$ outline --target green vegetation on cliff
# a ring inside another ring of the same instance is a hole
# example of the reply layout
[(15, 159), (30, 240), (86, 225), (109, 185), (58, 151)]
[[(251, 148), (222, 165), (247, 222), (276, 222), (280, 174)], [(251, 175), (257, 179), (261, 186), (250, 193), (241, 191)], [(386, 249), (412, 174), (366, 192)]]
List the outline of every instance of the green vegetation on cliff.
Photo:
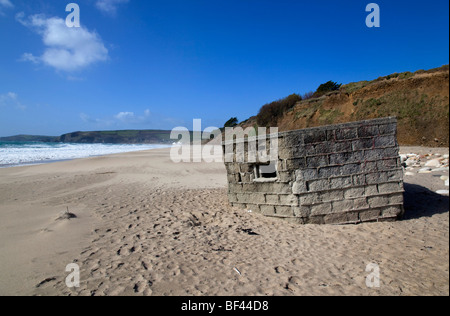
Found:
[(414, 73), (410, 72), (396, 73), (369, 81), (362, 81), (341, 85), (331, 81), (320, 86), (315, 93), (307, 93), (304, 98), (286, 107), (280, 106), (277, 101), (264, 105), (257, 116), (251, 118), (241, 123), (241, 127), (255, 126), (278, 127), (280, 131), (286, 131), (324, 125), (329, 125), (375, 118), (394, 116), (398, 118), (398, 135), (399, 143), (403, 145), (449, 146), (449, 65), (429, 70), (419, 70)]

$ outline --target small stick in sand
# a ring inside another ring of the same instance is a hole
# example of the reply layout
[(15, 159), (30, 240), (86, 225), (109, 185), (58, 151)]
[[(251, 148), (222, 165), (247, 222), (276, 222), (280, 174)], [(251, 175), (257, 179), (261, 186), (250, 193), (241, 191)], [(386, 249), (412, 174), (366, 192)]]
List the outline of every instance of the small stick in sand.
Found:
[(74, 214), (69, 212), (69, 208), (67, 206), (67, 211), (61, 214), (60, 217), (59, 216), (57, 220), (68, 220), (73, 219), (78, 217)]

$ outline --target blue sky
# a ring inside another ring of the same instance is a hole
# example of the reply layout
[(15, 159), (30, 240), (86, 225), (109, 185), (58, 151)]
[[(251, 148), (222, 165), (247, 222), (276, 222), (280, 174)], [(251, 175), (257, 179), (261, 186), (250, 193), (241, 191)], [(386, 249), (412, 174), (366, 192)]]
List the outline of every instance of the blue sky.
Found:
[[(372, 1), (228, 0), (176, 0), (66, 0), (0, 0), (0, 136), (23, 134), (56, 135), (81, 130), (140, 129), (171, 129), (177, 126), (192, 128), (192, 119), (202, 118), (203, 128), (222, 125), (231, 117), (237, 116), (241, 121), (256, 114), (262, 105), (290, 94), (314, 91), (322, 83), (331, 80), (343, 83), (373, 79), (396, 72), (435, 68), (449, 63), (449, 0), (411, 1), (375, 1), (381, 9), (381, 28), (368, 28), (365, 23), (368, 13), (364, 8)], [(68, 28), (64, 22), (68, 13), (64, 10), (71, 1), (80, 6), (81, 28)]]

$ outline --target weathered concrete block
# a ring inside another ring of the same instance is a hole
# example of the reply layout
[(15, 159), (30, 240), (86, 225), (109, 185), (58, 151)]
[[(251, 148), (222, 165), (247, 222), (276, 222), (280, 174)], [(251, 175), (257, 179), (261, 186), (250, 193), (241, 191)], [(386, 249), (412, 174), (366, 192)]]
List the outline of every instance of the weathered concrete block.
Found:
[(228, 193), (228, 198), (231, 203), (235, 203), (239, 201), (238, 200), (236, 194), (232, 193)]
[(370, 210), (360, 211), (359, 216), (360, 221), (364, 222), (377, 221), (380, 217), (380, 213), (381, 213), (380, 209), (374, 209)]
[(352, 147), (353, 151), (358, 151), (363, 150), (372, 149), (375, 147), (374, 140), (373, 138), (362, 138), (360, 139), (359, 139), (352, 141)]
[(225, 168), (226, 166), (227, 173), (232, 174), (236, 174), (240, 172), (239, 165), (238, 163), (225, 163)]
[(267, 194), (266, 197), (266, 203), (269, 204), (278, 205), (280, 203), (279, 199), (279, 195), (275, 194)]
[(278, 172), (288, 172), (291, 170), (288, 170), (286, 161), (288, 160), (286, 159), (282, 159), (280, 158), (277, 163), (277, 168)]
[(265, 137), (258, 137), (258, 142), (266, 143), (267, 155), (276, 152), (274, 148), (269, 149), (271, 143), (276, 137), (278, 145), (278, 156), (276, 160), (274, 172), (261, 172), (263, 162), (247, 161), (250, 157), (252, 144), (242, 138), (237, 144), (223, 144), (234, 151), (233, 163), (226, 162), (227, 178), (229, 183), (228, 196), (231, 205), (250, 208), (267, 216), (281, 218), (298, 223), (331, 224), (341, 224), (395, 219), (403, 214), (403, 173), (398, 154), (398, 145), (396, 137), (397, 122), (395, 118), (385, 118), (358, 122), (354, 122), (325, 127), (316, 127), (303, 130), (281, 133)]
[(329, 178), (330, 185), (330, 189), (344, 189), (352, 186), (352, 177), (351, 176), (347, 176), (343, 177)]
[(365, 150), (364, 151), (364, 160), (369, 161), (374, 161), (388, 157), (385, 149), (367, 149)]
[(366, 184), (370, 185), (373, 184), (383, 183), (388, 182), (388, 173), (386, 172), (376, 172), (378, 173), (374, 173), (366, 174), (365, 179)]
[(382, 207), (388, 205), (388, 200), (387, 196), (371, 196), (373, 197), (368, 197), (367, 200), (369, 204), (370, 207), (373, 208)]
[(352, 200), (343, 200), (339, 201), (336, 201), (332, 202), (332, 212), (335, 213), (347, 212), (353, 209), (354, 209), (354, 201)]
[(313, 216), (322, 215), (326, 215), (332, 213), (332, 205), (330, 201), (329, 203), (325, 203), (314, 205), (311, 206), (311, 215)]
[(297, 195), (308, 192), (307, 186), (305, 182), (303, 181), (297, 181), (293, 183), (292, 189), (292, 193)]
[(306, 145), (305, 146), (305, 156), (312, 156), (316, 155), (316, 146), (313, 144), (308, 144)]
[(326, 130), (327, 143), (328, 142), (335, 141), (336, 139), (336, 130), (334, 129), (330, 129), (332, 130)]
[(369, 208), (369, 205), (367, 201), (367, 198), (363, 197), (365, 198), (358, 198), (354, 200), (353, 201), (353, 208), (356, 210), (366, 209)]
[(306, 155), (312, 156), (317, 155), (321, 155), (333, 153), (335, 149), (334, 147), (334, 143), (332, 142), (325, 142), (314, 145), (313, 144), (314, 151), (313, 153), (309, 153)]
[(312, 180), (307, 182), (307, 187), (309, 192), (313, 192), (330, 190), (331, 188), (330, 184), (330, 180), (326, 179), (321, 179), (319, 180)]
[(354, 139), (358, 138), (357, 132), (357, 128), (343, 128), (335, 131), (336, 139), (337, 140), (345, 140)]
[(365, 188), (363, 187), (356, 187), (354, 188), (350, 188), (345, 190), (344, 193), (344, 198), (347, 199), (351, 199), (363, 197), (365, 196)]
[(399, 149), (397, 145), (396, 147), (384, 148), (384, 155), (379, 159), (390, 158), (399, 158)]
[(269, 205), (260, 205), (261, 214), (266, 215), (275, 215), (275, 206)]
[(295, 180), (295, 177), (293, 172), (281, 171), (279, 172), (278, 173), (278, 178), (280, 182), (287, 183), (291, 182)]
[(391, 136), (383, 136), (375, 137), (374, 140), (374, 147), (377, 148), (394, 147), (396, 143), (395, 136), (393, 135), (389, 135)]
[(401, 163), (399, 158), (388, 158), (390, 159), (385, 159), (377, 161), (377, 166), (378, 170), (390, 170), (392, 169), (401, 167)]
[(321, 225), (325, 224), (324, 216), (322, 215), (318, 216), (310, 216), (308, 221), (307, 222), (308, 224)]
[(363, 156), (361, 151), (354, 151), (356, 152), (352, 152), (338, 153), (330, 155), (329, 161), (330, 165), (342, 165), (355, 162), (360, 162), (363, 160)]
[(404, 210), (403, 206), (391, 206), (383, 208), (382, 207), (381, 214), (382, 212), (381, 217), (384, 218), (395, 218), (397, 219), (403, 216), (404, 212)]
[(304, 135), (301, 133), (288, 133), (290, 134), (286, 135), (283, 141), (279, 141), (280, 144), (283, 144), (283, 146), (288, 148), (291, 147), (296, 147), (301, 146), (305, 144), (303, 137)]
[(403, 182), (403, 172), (400, 168), (399, 170), (394, 170), (385, 172), (387, 173), (387, 181), (396, 181)]
[(391, 205), (403, 205), (404, 198), (403, 193), (396, 193), (398, 194), (393, 194), (388, 197), (388, 204)]
[(363, 164), (362, 169), (363, 167), (364, 172), (368, 173), (369, 172), (373, 173), (378, 171), (378, 162), (376, 161), (365, 161)]
[(378, 126), (380, 135), (392, 134), (396, 134), (397, 130), (397, 125), (395, 124), (383, 124)]
[(347, 213), (343, 213), (329, 214), (325, 216), (324, 217), (324, 223), (327, 224), (348, 224), (355, 223), (359, 222), (358, 214), (356, 213), (351, 212)]
[(309, 131), (304, 134), (304, 144), (308, 144), (324, 142), (327, 140), (327, 135), (325, 130), (316, 130), (314, 131)]
[(319, 200), (319, 193), (309, 193), (301, 195), (300, 194), (299, 203), (302, 206), (309, 206), (313, 205), (317, 203), (322, 203), (322, 200)]
[[(318, 178), (328, 178), (337, 176), (344, 175), (340, 166), (327, 166), (329, 167), (325, 167), (319, 168), (318, 173)], [(311, 179), (308, 180), (312, 180), (312, 177)]]
[(255, 175), (252, 173), (241, 173), (241, 181), (244, 183), (252, 183), (255, 178)]
[(229, 193), (241, 193), (242, 191), (242, 184), (236, 183), (229, 183), (228, 188)]
[(292, 170), (301, 169), (306, 167), (306, 163), (305, 158), (301, 158), (287, 159), (286, 162), (286, 169), (288, 170)]
[(252, 183), (247, 183), (242, 185), (242, 191), (252, 193), (250, 192), (270, 193), (279, 193), (274, 191), (273, 183), (258, 182), (254, 182)]
[(379, 129), (377, 125), (368, 125), (364, 126), (359, 126), (357, 132), (358, 132), (358, 136), (359, 138), (374, 137), (379, 135)]
[(317, 200), (317, 204), (318, 203), (322, 201), (324, 202), (335, 201), (340, 201), (344, 199), (344, 191), (342, 190), (330, 190), (332, 191), (320, 192), (319, 195), (319, 199)]
[(375, 196), (379, 194), (378, 190), (378, 186), (376, 185), (369, 185), (365, 186), (365, 194), (367, 197), (371, 196)]
[(346, 152), (351, 152), (352, 150), (352, 141), (338, 141), (340, 142), (336, 142), (333, 144), (334, 148), (333, 152), (335, 153)]
[(281, 216), (292, 217), (294, 216), (294, 212), (292, 207), (290, 206), (275, 206), (275, 214)]
[(253, 164), (248, 163), (244, 163), (239, 165), (240, 173), (253, 173), (255, 165)]
[(394, 193), (402, 191), (402, 189), (399, 183), (395, 182), (391, 183), (388, 183), (378, 184), (378, 192), (381, 193)]
[(238, 183), (240, 178), (239, 177), (237, 174), (227, 174), (227, 179), (229, 183), (234, 183), (232, 184)]
[(279, 153), (279, 159), (287, 159), (292, 158), (292, 149), (287, 147), (281, 147), (283, 148), (279, 148), (278, 155)]
[(342, 166), (340, 175), (351, 175), (356, 174), (362, 172), (362, 170), (361, 163), (353, 163), (351, 164), (347, 164)]
[(239, 203), (252, 204), (265, 204), (266, 202), (264, 194), (260, 193), (246, 194), (248, 193), (236, 193), (236, 196)]
[(281, 217), (280, 220), (282, 220), (288, 223), (300, 225), (304, 225), (307, 224), (307, 218), (295, 217), (284, 217), (286, 218)]
[(304, 181), (313, 180), (318, 178), (318, 173), (317, 169), (311, 169), (309, 168), (305, 169), (295, 170), (296, 180), (299, 181)]
[(324, 167), (329, 165), (328, 155), (321, 155), (321, 156), (317, 156), (307, 157), (306, 160), (306, 165), (311, 168)]
[(279, 198), (279, 203), (282, 205), (286, 205), (297, 206), (299, 202), (298, 196), (296, 195), (291, 194), (287, 195), (282, 194), (278, 196)]
[(354, 175), (350, 178), (352, 178), (352, 182), (354, 186), (363, 186), (367, 184), (366, 181), (366, 175), (364, 174), (360, 174), (358, 175)]
[(302, 218), (308, 218), (311, 214), (311, 207), (309, 206), (296, 206), (298, 207), (293, 207), (294, 215), (294, 216)]
[(273, 192), (281, 194), (292, 194), (292, 186), (288, 184), (282, 183), (276, 182), (278, 183), (273, 183), (272, 186)]
[(261, 212), (259, 205), (253, 204), (247, 204), (246, 203), (245, 208), (247, 211), (251, 211), (255, 213), (260, 214)]

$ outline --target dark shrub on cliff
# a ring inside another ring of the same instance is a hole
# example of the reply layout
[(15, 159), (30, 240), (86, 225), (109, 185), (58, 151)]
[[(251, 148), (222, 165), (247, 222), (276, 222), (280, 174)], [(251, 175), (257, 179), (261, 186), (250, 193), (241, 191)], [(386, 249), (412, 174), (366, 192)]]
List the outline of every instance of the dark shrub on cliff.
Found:
[(339, 90), (342, 85), (332, 81), (329, 81), (325, 83), (320, 85), (317, 90), (314, 94), (313, 96), (315, 97), (319, 97), (329, 92), (335, 91)]
[(295, 106), (296, 103), (302, 100), (301, 96), (297, 94), (292, 94), (285, 98), (269, 103), (265, 105), (261, 108), (257, 117), (257, 124), (262, 127), (273, 127), (277, 126), (278, 119), (283, 116), (284, 113)]

